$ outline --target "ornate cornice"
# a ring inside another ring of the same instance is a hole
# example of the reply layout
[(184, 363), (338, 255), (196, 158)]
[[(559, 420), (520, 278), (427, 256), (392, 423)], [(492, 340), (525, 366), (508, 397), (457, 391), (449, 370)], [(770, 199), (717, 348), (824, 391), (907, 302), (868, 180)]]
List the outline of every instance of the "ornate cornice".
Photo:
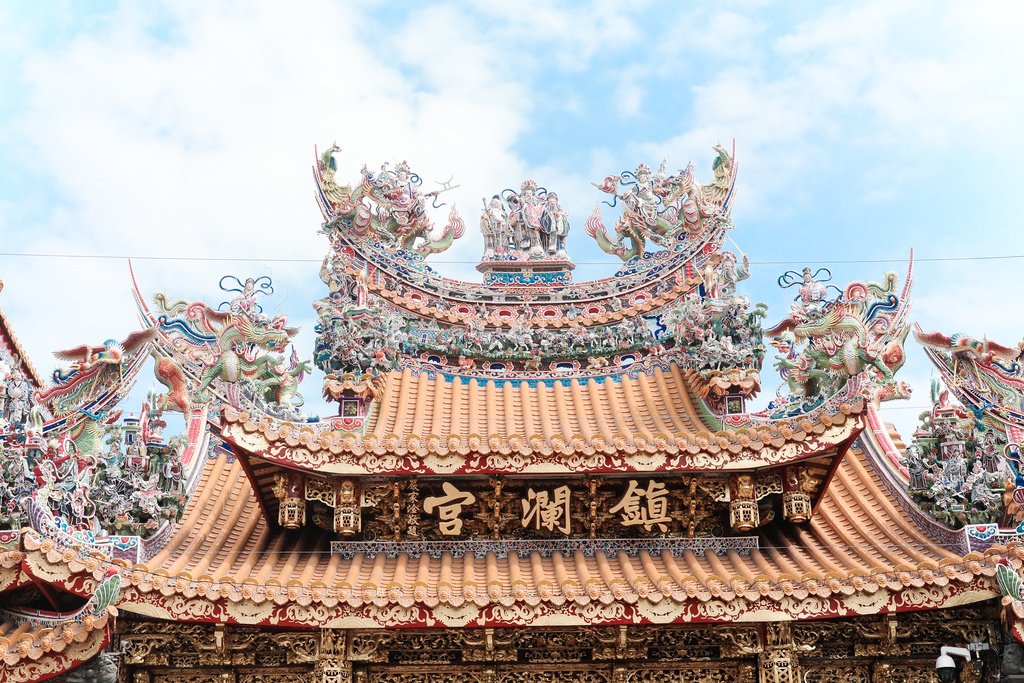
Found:
[[(420, 571), (410, 563), (407, 582), (389, 583), (369, 577), (355, 585), (343, 579), (330, 586), (321, 581), (236, 579), (230, 576), (192, 575), (183, 571), (171, 576), (164, 571), (93, 556), (85, 557), (29, 530), (22, 533), (26, 568), (34, 577), (80, 595), (89, 595), (110, 567), (120, 569), (123, 582), (119, 608), (165, 619), (283, 625), (405, 626), (524, 625), (557, 618), (567, 623), (609, 623), (624, 619), (644, 623), (792, 619), (801, 619), (936, 608), (988, 599), (998, 594), (994, 578), (997, 563), (1004, 559), (1018, 568), (1024, 559), (1024, 547), (1016, 542), (959, 558), (867, 572), (858, 571), (769, 576), (659, 575), (658, 564), (645, 562), (646, 572), (626, 571), (619, 578), (603, 569), (585, 581), (548, 579), (538, 575), (527, 580), (500, 579), (487, 558), (472, 572), (464, 568), (460, 578), (423, 583), (413, 579)], [(601, 554), (596, 567), (606, 567), (614, 558)], [(385, 558), (361, 557), (362, 562), (380, 563)], [(450, 565), (450, 557), (439, 560), (437, 569)], [(560, 555), (560, 563), (573, 561)]]
[(784, 464), (826, 452), (857, 434), (863, 428), (861, 417), (866, 405), (864, 399), (852, 398), (833, 407), (823, 408), (802, 416), (716, 432), (704, 431), (682, 434), (655, 434), (650, 440), (639, 434), (614, 436), (610, 440), (599, 434), (555, 435), (549, 440), (492, 434), (472, 434), (444, 439), (436, 435), (361, 434), (333, 429), (330, 424), (291, 423), (225, 406), (222, 415), (222, 434), (226, 440), (251, 455), (283, 466), (336, 474), (372, 474), (581, 473), (623, 471), (640, 472), (745, 469)]

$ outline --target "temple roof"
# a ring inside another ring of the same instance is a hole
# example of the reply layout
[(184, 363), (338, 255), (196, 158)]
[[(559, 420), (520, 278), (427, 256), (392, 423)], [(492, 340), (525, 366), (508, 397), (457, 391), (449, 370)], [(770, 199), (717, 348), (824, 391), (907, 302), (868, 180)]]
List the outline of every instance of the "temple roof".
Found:
[(331, 420), (315, 424), (289, 423), (227, 407), (224, 411), (224, 435), (244, 453), (286, 466), (333, 474), (541, 472), (696, 470), (740, 469), (780, 464), (831, 451), (857, 433), (866, 401), (857, 394), (856, 383), (818, 408), (791, 418), (763, 420), (741, 415), (726, 428), (707, 412), (681, 368), (673, 361), (649, 367), (647, 372), (609, 374), (588, 378), (498, 380), (405, 370), (388, 372), (382, 376), (364, 434), (338, 429)]
[(35, 682), (61, 674), (80, 665), (98, 654), (110, 642), (109, 619), (104, 617), (84, 623), (74, 619), (58, 620), (53, 624), (35, 625), (27, 621), (0, 619), (0, 661), (3, 665), (0, 678), (8, 683)]
[[(552, 619), (560, 623), (603, 623), (629, 618), (647, 622), (739, 620), (822, 617), (928, 608), (985, 600), (998, 594), (992, 577), (998, 558), (1024, 559), (1024, 548), (992, 546), (983, 553), (969, 553), (962, 533), (947, 532), (908, 513), (907, 501), (888, 483), (878, 444), (884, 432), (863, 437), (842, 462), (808, 525), (776, 524), (759, 534), (758, 547), (747, 554), (724, 548), (699, 554), (667, 544), (660, 550), (621, 551), (535, 550), (524, 555), (469, 552), (414, 553), (402, 544), (376, 555), (331, 553), (332, 534), (310, 528), (286, 533), (266, 523), (239, 460), (219, 457), (207, 461), (202, 482), (177, 530), (149, 561), (124, 568), (120, 609), (163, 618), (251, 623), (356, 626), (405, 625), (504, 625), (538, 623)], [(29, 530), (23, 540), (28, 571), (74, 590), (89, 587), (106, 563), (80, 560)]]
[[(117, 610), (110, 605), (117, 596), (115, 580), (108, 582), (99, 596), (94, 595), (81, 607), (66, 613), (17, 607), (0, 609), (0, 680), (12, 683), (40, 681), (73, 669), (99, 653), (110, 641), (110, 623)], [(0, 531), (0, 592), (22, 589), (39, 590), (53, 603), (53, 595), (47, 587), (48, 579), (29, 573), (22, 564), (27, 557), (20, 545), (20, 533), (16, 531)]]

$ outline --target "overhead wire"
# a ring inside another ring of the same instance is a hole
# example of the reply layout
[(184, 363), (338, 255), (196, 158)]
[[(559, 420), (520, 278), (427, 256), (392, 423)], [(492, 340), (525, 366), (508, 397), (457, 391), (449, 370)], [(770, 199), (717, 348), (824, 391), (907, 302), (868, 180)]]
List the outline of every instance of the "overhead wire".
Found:
[[(117, 260), (200, 262), (257, 262), (280, 263), (321, 263), (324, 258), (286, 257), (260, 257), (190, 256), (133, 254), (94, 254), (72, 253), (18, 252), (0, 252), (0, 257), (31, 258)], [(903, 257), (897, 258), (834, 259), (828, 258), (808, 258), (796, 260), (750, 260), (751, 265), (797, 265), (811, 263), (838, 264), (867, 264), (904, 263), (909, 259)], [(1024, 258), (1024, 254), (1004, 255), (956, 256), (936, 257), (914, 257), (914, 263), (1019, 260)], [(475, 265), (478, 261), (468, 260), (431, 260), (431, 264)], [(621, 261), (600, 260), (598, 261), (577, 261), (574, 265), (621, 265)]]

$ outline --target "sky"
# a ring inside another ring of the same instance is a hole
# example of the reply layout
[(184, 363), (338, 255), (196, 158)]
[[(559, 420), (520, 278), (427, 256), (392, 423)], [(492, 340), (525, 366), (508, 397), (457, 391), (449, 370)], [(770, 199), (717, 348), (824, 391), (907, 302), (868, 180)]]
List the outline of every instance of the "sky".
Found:
[[(786, 269), (829, 267), (836, 283), (880, 279), (887, 269), (904, 273), (911, 248), (916, 256), (912, 318), (926, 328), (1016, 343), (1024, 333), (1024, 243), (1021, 157), (1024, 150), (1024, 6), (1017, 2), (861, 1), (857, 2), (515, 3), (495, 1), (430, 3), (206, 2), (0, 3), (0, 275), (5, 284), (0, 301), (35, 365), (47, 375), (57, 364), (53, 350), (125, 336), (138, 327), (125, 257), (131, 256), (142, 291), (221, 303), (220, 276), (272, 276), (276, 292), (265, 307), (300, 324), (299, 355), (312, 356), (314, 314), (310, 303), (327, 292), (317, 273), (327, 247), (313, 193), (314, 150), (338, 142), (339, 180), (358, 179), (359, 169), (407, 159), (429, 190), (450, 179), (458, 187), (444, 196), (463, 213), (467, 236), (429, 262), (446, 275), (473, 280), (483, 244), (476, 227), (481, 199), (530, 177), (559, 194), (574, 227), (568, 245), (578, 280), (609, 276), (619, 260), (598, 250), (581, 226), (601, 194), (590, 183), (642, 163), (680, 168), (693, 160), (701, 180), (711, 179), (712, 146), (735, 140), (739, 170), (732, 248), (747, 253), (755, 266), (741, 291), (770, 305), (769, 323), (784, 317), (794, 292), (780, 290), (775, 281)], [(916, 388), (913, 399), (886, 408), (905, 434), (927, 401), (930, 365), (912, 340), (901, 376)], [(318, 400), (318, 377), (303, 383), (311, 411), (328, 410)], [(768, 366), (762, 382), (769, 396), (779, 383)], [(433, 215), (443, 226), (448, 206)]]

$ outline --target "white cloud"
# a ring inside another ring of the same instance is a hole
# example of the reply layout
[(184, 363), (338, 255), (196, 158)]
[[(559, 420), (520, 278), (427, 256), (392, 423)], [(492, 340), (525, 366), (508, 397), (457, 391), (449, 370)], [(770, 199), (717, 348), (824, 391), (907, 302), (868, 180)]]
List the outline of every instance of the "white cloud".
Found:
[(630, 74), (626, 74), (621, 79), (615, 91), (615, 105), (618, 113), (621, 117), (628, 118), (632, 118), (639, 114), (643, 106), (645, 93), (644, 89), (632, 78)]
[(698, 54), (709, 58), (712, 62), (725, 65), (738, 61), (750, 60), (763, 53), (764, 47), (762, 36), (765, 29), (764, 24), (753, 17), (746, 7), (744, 12), (721, 8), (717, 3), (714, 10), (708, 11), (690, 3), (680, 7), (674, 15), (667, 18), (668, 27), (664, 39), (660, 41), (655, 48), (665, 60), (671, 62), (686, 54)]
[[(888, 187), (868, 189), (868, 199), (897, 198), (902, 186), (894, 171), (906, 178), (915, 174), (905, 169), (909, 160), (927, 162), (955, 147), (998, 148), (1024, 152), (1024, 138), (1018, 124), (1024, 108), (1024, 89), (1019, 87), (1019, 66), (1024, 63), (1024, 16), (1019, 4), (1003, 3), (981, 10), (957, 4), (885, 0), (831, 8), (766, 42), (752, 19), (733, 27), (740, 49), (728, 58), (695, 60), (710, 48), (700, 42), (717, 34), (683, 23), (689, 41), (669, 40), (681, 45), (661, 68), (666, 73), (688, 70), (694, 99), (692, 116), (675, 136), (650, 141), (647, 149), (694, 149), (717, 139), (737, 137), (743, 156), (744, 187), (756, 189), (754, 195), (745, 194), (745, 204), (759, 211), (779, 211), (779, 204), (761, 205), (762, 196), (793, 196), (780, 190), (802, 186), (800, 175), (821, 163), (821, 150), (829, 150), (831, 160), (841, 155), (870, 153), (878, 163), (887, 165)], [(729, 22), (714, 15), (706, 25), (721, 24), (727, 37)], [(677, 39), (682, 29), (675, 25), (666, 34)], [(762, 39), (751, 46), (750, 35)], [(727, 38), (715, 44), (729, 46)], [(866, 172), (862, 182), (872, 184)]]
[[(645, 34), (636, 21), (650, 2), (634, 2), (627, 5), (611, 0), (598, 0), (574, 6), (536, 3), (526, 5), (499, 0), (485, 0), (474, 4), (488, 16), (488, 32), (491, 38), (502, 43), (502, 56), (514, 66), (521, 65), (524, 60), (551, 59), (543, 67), (575, 72), (583, 71), (591, 61), (604, 53), (614, 53), (624, 48), (640, 46)], [(527, 46), (540, 48), (534, 54)]]
[[(319, 258), (324, 251), (310, 175), (314, 145), (341, 144), (340, 177), (356, 177), (362, 166), (406, 158), (424, 178), (426, 190), (453, 175), (459, 188), (447, 196), (467, 220), (467, 237), (435, 261), (462, 261), (439, 269), (469, 279), (481, 248), (476, 223), (480, 199), (531, 175), (561, 194), (578, 232), (598, 195), (588, 183), (625, 165), (670, 158), (676, 168), (694, 159), (701, 179), (708, 178), (712, 143), (739, 141), (742, 217), (785, 216), (810, 199), (807, 177), (846, 163), (849, 152), (872, 158), (845, 172), (863, 179), (831, 193), (854, 192), (866, 202), (895, 203), (905, 185), (929, 171), (936, 152), (973, 144), (1006, 168), (1024, 148), (1019, 123), (1024, 107), (1017, 71), (1024, 60), (1024, 19), (1017, 3), (974, 6), (879, 1), (832, 9), (789, 28), (748, 7), (682, 11), (670, 18), (656, 4), (603, 2), (571, 7), (556, 4), (528, 7), (502, 1), (424, 6), (384, 26), (362, 6), (337, 6), (324, 0), (301, 4), (172, 3), (158, 8), (127, 3), (78, 32), (61, 21), (68, 40), (41, 41), (39, 30), (0, 29), (0, 58), (22, 70), (17, 96), (0, 111), (16, 111), (0, 131), (4, 161), (39, 182), (31, 197), (0, 196), (0, 229), (6, 250), (59, 253), (154, 254), (177, 256)], [(8, 284), (0, 300), (41, 368), (50, 368), (49, 350), (125, 334), (135, 326), (125, 266), (119, 262), (1, 259), (0, 274)], [(922, 325), (1013, 339), (1022, 331), (992, 288), (1005, 286), (1007, 300), (1022, 300), (1016, 281), (992, 282), (991, 271), (922, 270), (915, 298)], [(216, 302), (215, 283), (224, 272), (271, 272), (288, 298), (282, 306), (306, 327), (300, 349), (311, 349), (312, 300), (322, 293), (317, 264), (169, 262), (136, 262), (143, 287)], [(523, 154), (524, 143), (554, 111), (579, 123), (589, 140), (556, 140), (589, 167), (568, 169), (554, 152), (545, 168)], [(613, 128), (583, 93), (615, 93), (620, 116), (644, 115), (644, 127)], [(849, 245), (833, 234), (805, 248), (834, 256), (879, 256), (890, 244)], [(578, 94), (552, 92), (549, 75), (579, 78)], [(934, 239), (933, 248), (955, 249), (976, 226), (959, 226), (955, 240)], [(876, 278), (882, 270), (866, 264), (861, 274)], [(812, 219), (827, 228), (831, 215)], [(958, 192), (954, 177), (943, 193)], [(585, 155), (567, 146), (587, 144)], [(447, 208), (433, 214), (443, 223)]]
[[(360, 166), (406, 157), (428, 183), (455, 175), (462, 188), (452, 194), (470, 225), (465, 245), (452, 250), (457, 258), (476, 259), (475, 209), (480, 198), (525, 166), (512, 150), (530, 105), (527, 89), (497, 70), (501, 63), (472, 30), (438, 34), (446, 49), (425, 53), (411, 48), (398, 56), (367, 42), (359, 32), (359, 11), (325, 2), (292, 7), (275, 3), (248, 4), (243, 8), (216, 4), (172, 5), (160, 28), (130, 5), (120, 8), (97, 32), (77, 35), (59, 49), (27, 53), (22, 60), (28, 96), (12, 125), (20, 138), (9, 159), (38, 175), (53, 206), (34, 224), (4, 229), (5, 248), (36, 253), (91, 253), (210, 257), (319, 258), (325, 250), (310, 172), (314, 146), (339, 141), (343, 175), (357, 177)], [(3, 304), (41, 367), (52, 366), (42, 351), (121, 335), (136, 327), (125, 265), (118, 262), (4, 259), (3, 276), (8, 285)], [(215, 282), (223, 272), (273, 272), (281, 290), (293, 293), (287, 309), (311, 325), (310, 301), (321, 294), (317, 264), (146, 262), (135, 263), (145, 289), (165, 288), (181, 296), (216, 298)], [(409, 35), (418, 21), (435, 21), (441, 31), (446, 17), (410, 17)], [(412, 62), (428, 64), (423, 73), (409, 74)], [(171, 39), (153, 38), (168, 31)], [(443, 222), (447, 208), (435, 215)]]
[[(360, 8), (321, 1), (292, 6), (275, 3), (172, 3), (158, 7), (125, 4), (54, 44), (9, 36), (25, 88), (3, 140), (6, 157), (40, 180), (39, 193), (50, 206), (16, 231), (3, 227), (6, 248), (35, 253), (90, 253), (210, 258), (319, 258), (325, 250), (310, 177), (314, 145), (341, 144), (339, 178), (358, 177), (360, 167), (406, 158), (425, 180), (425, 190), (453, 176), (458, 188), (444, 198), (460, 207), (468, 235), (437, 260), (450, 275), (474, 279), (481, 246), (476, 224), (480, 199), (536, 173), (515, 152), (536, 101), (531, 82), (551, 66), (536, 58), (536, 45), (556, 55), (560, 68), (579, 69), (608, 45), (627, 45), (640, 36), (635, 26), (615, 3), (597, 2), (593, 7), (512, 12), (505, 5), (481, 5), (474, 11), (442, 4), (408, 13), (395, 25), (379, 27)], [(50, 350), (126, 334), (137, 326), (124, 261), (5, 259), (1, 263), (7, 286), (2, 303), (39, 366), (51, 368)], [(313, 320), (309, 302), (323, 294), (316, 263), (257, 262), (137, 261), (135, 267), (145, 292), (166, 288), (171, 294), (219, 302), (215, 284), (224, 272), (273, 274), (291, 317), (305, 327), (299, 346), (309, 353)], [(448, 208), (434, 212), (435, 223), (444, 223)]]

